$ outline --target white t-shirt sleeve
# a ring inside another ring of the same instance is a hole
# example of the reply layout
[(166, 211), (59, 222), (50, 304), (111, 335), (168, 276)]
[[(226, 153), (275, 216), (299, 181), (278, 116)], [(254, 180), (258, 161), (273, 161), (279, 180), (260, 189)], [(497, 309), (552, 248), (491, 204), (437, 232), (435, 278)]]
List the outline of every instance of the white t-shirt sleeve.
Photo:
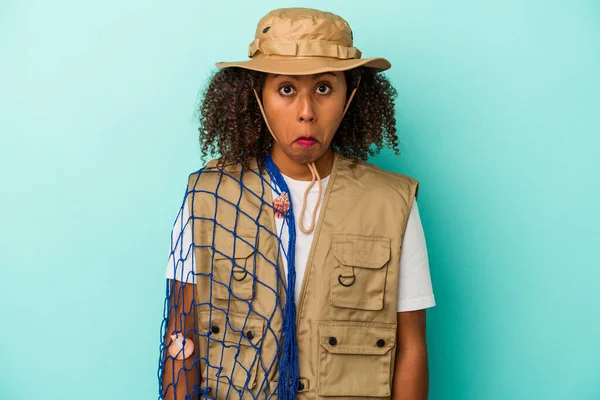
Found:
[(407, 224), (405, 235), (403, 240), (402, 251), (400, 259), (400, 274), (398, 284), (398, 312), (418, 310), (435, 306), (435, 300), (432, 287), (425, 237), (419, 213), (416, 199), (414, 199)]
[(166, 278), (195, 284), (195, 267), (194, 252), (192, 240), (192, 222), (189, 216), (187, 196), (179, 211), (173, 226), (171, 236), (171, 246), (166, 272)]

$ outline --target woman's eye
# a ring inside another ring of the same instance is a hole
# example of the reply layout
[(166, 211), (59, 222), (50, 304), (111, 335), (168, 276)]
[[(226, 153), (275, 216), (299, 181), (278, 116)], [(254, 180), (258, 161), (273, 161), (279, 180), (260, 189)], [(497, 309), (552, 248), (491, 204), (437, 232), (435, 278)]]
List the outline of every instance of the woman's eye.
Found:
[(293, 93), (293, 88), (290, 86), (284, 86), (279, 89), (279, 92), (284, 95), (289, 95)]
[(331, 88), (329, 86), (325, 85), (319, 85), (319, 87), (317, 87), (317, 92), (319, 92), (319, 94), (326, 94), (330, 92), (331, 90)]
[(327, 94), (332, 89), (329, 86), (325, 85), (320, 85), (317, 89), (317, 91), (321, 94)]

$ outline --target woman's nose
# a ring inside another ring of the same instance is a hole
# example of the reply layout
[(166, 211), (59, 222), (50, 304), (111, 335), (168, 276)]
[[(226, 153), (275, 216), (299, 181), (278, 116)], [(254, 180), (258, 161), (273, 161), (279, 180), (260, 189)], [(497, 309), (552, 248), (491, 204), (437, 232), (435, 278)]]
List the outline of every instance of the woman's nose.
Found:
[(313, 100), (310, 95), (299, 95), (299, 101), (298, 118), (299, 122), (313, 122), (316, 118), (316, 114), (315, 109), (313, 104)]

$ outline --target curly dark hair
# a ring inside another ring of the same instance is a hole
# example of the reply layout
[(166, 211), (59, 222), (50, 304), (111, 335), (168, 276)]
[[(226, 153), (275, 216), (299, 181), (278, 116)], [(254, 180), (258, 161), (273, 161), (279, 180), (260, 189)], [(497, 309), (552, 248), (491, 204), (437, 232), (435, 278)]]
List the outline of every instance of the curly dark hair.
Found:
[[(217, 70), (209, 81), (203, 93), (203, 98), (197, 112), (200, 124), (199, 128), (202, 159), (206, 160), (210, 154), (218, 153), (222, 164), (240, 163), (247, 167), (250, 157), (256, 157), (260, 167), (262, 158), (270, 152), (273, 139), (265, 123), (252, 89), (255, 89), (260, 96), (266, 73), (235, 67), (230, 67)], [(348, 88), (347, 99), (361, 76), (360, 85), (331, 143), (332, 147), (346, 156), (358, 160), (366, 160), (370, 156), (378, 154), (384, 146), (389, 146), (399, 155), (394, 104), (397, 93), (385, 75), (373, 72), (371, 68), (359, 67), (348, 71), (344, 71)]]

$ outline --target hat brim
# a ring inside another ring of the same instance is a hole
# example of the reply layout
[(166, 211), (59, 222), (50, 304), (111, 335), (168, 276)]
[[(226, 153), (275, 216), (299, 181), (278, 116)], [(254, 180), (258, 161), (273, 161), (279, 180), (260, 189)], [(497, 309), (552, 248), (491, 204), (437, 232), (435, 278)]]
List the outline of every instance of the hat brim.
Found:
[(391, 68), (391, 63), (384, 58), (346, 59), (342, 59), (326, 57), (299, 57), (268, 55), (260, 54), (246, 61), (228, 62), (217, 62), (215, 65), (220, 68), (238, 67), (268, 73), (287, 75), (306, 75), (332, 71), (346, 71), (361, 66), (371, 68), (378, 72)]

